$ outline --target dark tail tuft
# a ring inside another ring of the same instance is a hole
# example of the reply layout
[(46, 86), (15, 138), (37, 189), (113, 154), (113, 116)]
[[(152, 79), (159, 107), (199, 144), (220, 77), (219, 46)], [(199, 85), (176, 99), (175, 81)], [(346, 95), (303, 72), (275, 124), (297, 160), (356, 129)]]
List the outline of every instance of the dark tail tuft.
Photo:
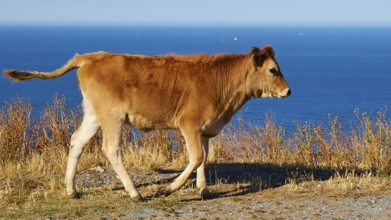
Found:
[(3, 73), (5, 76), (15, 81), (25, 81), (30, 79), (33, 78), (34, 73), (29, 72), (14, 70), (4, 70)]

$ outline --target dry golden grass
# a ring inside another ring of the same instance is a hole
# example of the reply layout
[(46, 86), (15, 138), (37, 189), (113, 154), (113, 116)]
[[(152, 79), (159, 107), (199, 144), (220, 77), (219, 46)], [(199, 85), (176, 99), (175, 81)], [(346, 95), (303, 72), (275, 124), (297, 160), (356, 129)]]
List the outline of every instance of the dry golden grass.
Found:
[[(332, 191), (338, 185), (342, 191), (351, 189), (360, 185), (380, 188), (390, 184), (391, 158), (391, 120), (386, 117), (386, 111), (381, 111), (375, 117), (355, 111), (356, 119), (352, 124), (349, 132), (342, 130), (342, 122), (337, 119), (330, 119), (328, 125), (297, 124), (296, 131), (287, 135), (283, 127), (274, 122), (273, 118), (267, 117), (263, 126), (242, 123), (235, 127), (230, 125), (217, 137), (211, 140), (208, 164), (228, 163), (267, 164), (283, 167), (303, 167), (308, 170), (315, 169), (326, 169), (356, 175), (341, 175), (345, 178), (336, 177), (328, 185)], [(69, 144), (71, 134), (80, 124), (82, 117), (81, 110), (66, 107), (65, 98), (54, 97), (53, 103), (47, 106), (39, 115), (38, 120), (32, 120), (33, 108), (30, 103), (22, 99), (16, 99), (0, 108), (0, 209), (5, 207), (9, 210), (28, 210), (27, 215), (43, 201), (47, 202), (55, 197), (62, 198), (64, 189), (63, 182)], [(149, 170), (164, 166), (169, 168), (182, 169), (187, 163), (187, 154), (184, 141), (178, 131), (155, 131), (144, 134), (125, 126), (123, 133), (123, 156), (125, 165), (128, 169)], [(90, 142), (78, 166), (78, 170), (84, 170), (96, 165), (111, 167), (100, 149), (101, 135), (99, 131)], [(311, 174), (302, 181), (296, 181), (303, 177), (299, 175), (291, 175), (292, 182), (286, 186), (296, 189), (310, 187), (317, 190), (316, 181), (311, 181)], [(105, 209), (103, 203), (93, 205)], [(357, 178), (364, 173), (365, 177)], [(58, 200), (64, 203), (66, 199)], [(341, 185), (338, 181), (346, 182)]]

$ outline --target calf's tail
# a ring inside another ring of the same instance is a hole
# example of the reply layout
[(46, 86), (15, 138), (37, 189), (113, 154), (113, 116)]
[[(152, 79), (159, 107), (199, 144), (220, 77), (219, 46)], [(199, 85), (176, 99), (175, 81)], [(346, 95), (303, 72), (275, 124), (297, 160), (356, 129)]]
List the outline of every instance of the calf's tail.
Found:
[(52, 72), (45, 73), (45, 72), (30, 71), (8, 70), (4, 70), (3, 73), (5, 76), (13, 80), (18, 82), (25, 81), (35, 78), (41, 79), (43, 80), (57, 78), (74, 69), (80, 67), (82, 59), (81, 58), (77, 53), (71, 60), (62, 67)]

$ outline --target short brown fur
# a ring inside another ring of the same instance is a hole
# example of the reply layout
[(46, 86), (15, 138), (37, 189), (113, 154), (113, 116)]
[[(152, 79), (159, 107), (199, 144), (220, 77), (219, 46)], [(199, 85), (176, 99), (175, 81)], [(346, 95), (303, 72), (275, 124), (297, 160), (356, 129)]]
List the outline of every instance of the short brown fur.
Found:
[[(189, 177), (193, 170), (197, 169), (197, 186), (201, 188), (201, 196), (206, 197), (209, 193), (206, 188), (204, 165), (208, 150), (208, 139), (217, 135), (244, 103), (252, 97), (286, 97), (290, 95), (290, 90), (281, 73), (278, 65), (274, 58), (274, 51), (270, 45), (260, 49), (254, 47), (250, 53), (240, 54), (204, 55), (206, 54), (187, 55), (149, 56), (100, 52), (74, 56), (65, 66), (51, 73), (46, 73), (11, 70), (4, 70), (4, 75), (16, 81), (24, 81), (34, 78), (45, 79), (56, 78), (75, 68), (79, 68), (77, 74), (80, 87), (82, 92), (85, 117), (81, 126), (72, 137), (71, 147), (66, 176), (67, 192), (70, 196), (75, 194), (74, 179), (77, 163), (86, 143), (99, 127), (103, 132), (103, 149), (131, 197), (141, 198), (129, 177), (124, 170), (118, 149), (121, 128), (125, 123), (142, 130), (159, 129), (179, 129), (185, 138), (189, 154), (189, 164), (180, 176), (165, 189), (165, 194), (169, 194), (182, 186)], [(269, 68), (275, 68), (279, 71), (274, 74), (269, 73)]]

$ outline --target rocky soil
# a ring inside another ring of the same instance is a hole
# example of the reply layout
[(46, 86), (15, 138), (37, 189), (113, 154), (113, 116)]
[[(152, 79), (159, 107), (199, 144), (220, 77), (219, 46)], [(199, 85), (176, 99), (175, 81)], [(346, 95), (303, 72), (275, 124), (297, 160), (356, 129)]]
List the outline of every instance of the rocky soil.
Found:
[[(238, 164), (219, 164), (210, 166), (208, 172), (209, 176), (210, 188), (216, 197), (208, 200), (201, 200), (198, 195), (198, 190), (194, 188), (194, 179), (185, 187), (169, 197), (155, 196), (154, 192), (158, 186), (162, 186), (179, 175), (180, 170), (159, 169), (155, 171), (135, 171), (129, 172), (146, 201), (137, 202), (136, 208), (131, 208), (127, 211), (104, 213), (97, 212), (95, 217), (103, 219), (391, 219), (391, 194), (390, 187), (370, 187), (366, 186), (360, 187), (360, 181), (357, 183), (348, 181), (334, 184), (330, 184), (328, 180), (336, 174), (332, 171), (326, 170), (310, 170), (294, 168), (287, 168), (264, 165)], [(84, 190), (97, 187), (109, 187), (113, 192), (123, 191), (123, 188), (112, 169), (97, 166), (79, 173), (77, 177), (77, 185)], [(131, 202), (125, 198), (123, 202)]]

